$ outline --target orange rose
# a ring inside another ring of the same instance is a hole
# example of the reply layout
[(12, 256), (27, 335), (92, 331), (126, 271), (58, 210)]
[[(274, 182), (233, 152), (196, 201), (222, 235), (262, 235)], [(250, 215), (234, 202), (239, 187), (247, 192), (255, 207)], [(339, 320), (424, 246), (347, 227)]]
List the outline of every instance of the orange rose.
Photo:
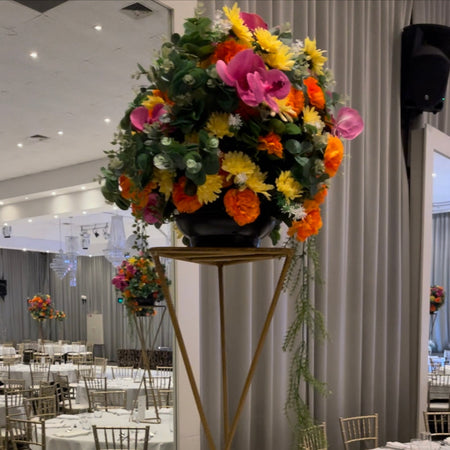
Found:
[(239, 226), (242, 226), (254, 222), (260, 214), (260, 201), (256, 193), (247, 188), (241, 191), (237, 189), (229, 189), (224, 196), (224, 204), (227, 212)]
[(210, 58), (209, 64), (215, 64), (218, 60), (222, 60), (228, 64), (231, 59), (239, 52), (248, 48), (247, 46), (237, 43), (234, 39), (230, 39), (223, 42), (217, 44), (216, 48), (213, 54)]
[(303, 205), (306, 211), (318, 208), (324, 201), (327, 195), (328, 191), (327, 187), (323, 186), (316, 194), (313, 199), (309, 199), (305, 200)]
[(344, 148), (341, 140), (337, 137), (329, 135), (329, 137), (327, 146), (325, 150), (324, 157), (325, 172), (331, 177), (335, 175), (341, 163), (343, 156), (344, 152)]
[(273, 154), (280, 158), (284, 157), (283, 156), (283, 147), (280, 136), (274, 133), (275, 132), (270, 132), (268, 135), (259, 137), (258, 140), (258, 144), (257, 149), (261, 151), (266, 151), (270, 154)]
[(187, 181), (186, 177), (180, 177), (177, 183), (174, 183), (173, 188), (172, 196), (173, 202), (180, 213), (192, 213), (198, 210), (202, 205), (199, 201), (196, 195), (192, 196), (186, 194), (185, 191), (186, 181)]
[(322, 226), (322, 221), (319, 208), (316, 208), (308, 211), (307, 216), (303, 219), (299, 221), (294, 221), (292, 225), (288, 230), (288, 235), (291, 236), (296, 235), (296, 239), (302, 242), (312, 235), (316, 235), (319, 231)]
[(309, 98), (309, 103), (314, 106), (318, 109), (323, 109), (325, 106), (325, 97), (323, 92), (316, 79), (312, 77), (308, 77), (302, 82), (306, 85), (307, 89), (307, 93)]

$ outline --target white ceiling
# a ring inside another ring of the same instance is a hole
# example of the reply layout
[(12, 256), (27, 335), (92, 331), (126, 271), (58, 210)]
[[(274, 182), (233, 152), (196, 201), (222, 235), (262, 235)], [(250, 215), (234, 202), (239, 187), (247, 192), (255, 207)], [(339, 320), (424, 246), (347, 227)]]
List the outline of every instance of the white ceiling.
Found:
[[(129, 0), (69, 0), (42, 13), (13, 0), (1, 0), (0, 5), (0, 64), (1, 70), (0, 101), (0, 153), (3, 163), (0, 170), (0, 222), (12, 225), (12, 238), (0, 237), (0, 247), (48, 251), (57, 251), (60, 247), (59, 221), (62, 220), (62, 235), (79, 234), (81, 225), (109, 223), (112, 212), (125, 215), (126, 233), (130, 235), (132, 221), (127, 213), (113, 210), (99, 194), (99, 184), (92, 181), (105, 161), (103, 152), (111, 148), (110, 144), (118, 123), (141, 82), (130, 77), (137, 71), (137, 62), (147, 67), (154, 58), (154, 53), (171, 30), (172, 10), (160, 2), (149, 0), (139, 0), (140, 4), (152, 10), (151, 14), (125, 13), (121, 9), (136, 2)], [(92, 237), (88, 254), (100, 254), (106, 243), (105, 239)], [(56, 4), (50, 0), (27, 0), (35, 8)], [(94, 25), (102, 25), (102, 31), (95, 31)], [(34, 59), (29, 54), (35, 51), (39, 56)], [(155, 231), (156, 241), (162, 235)]]

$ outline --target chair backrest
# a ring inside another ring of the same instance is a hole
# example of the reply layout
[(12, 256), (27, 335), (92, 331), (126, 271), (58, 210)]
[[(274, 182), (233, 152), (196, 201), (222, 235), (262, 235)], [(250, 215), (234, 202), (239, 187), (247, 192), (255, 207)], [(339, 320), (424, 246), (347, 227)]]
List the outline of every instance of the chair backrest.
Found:
[(156, 366), (156, 376), (172, 376), (173, 374), (173, 367), (169, 366)]
[(354, 442), (369, 441), (373, 442), (373, 447), (378, 447), (378, 414), (375, 413), (370, 415), (350, 417), (346, 418), (340, 418), (340, 423), (342, 436), (345, 450), (349, 450), (350, 448), (349, 444)]
[(107, 391), (107, 377), (93, 377), (85, 376), (83, 377), (86, 389), (87, 399), (88, 397), (89, 410), (92, 411), (94, 410), (94, 404), (92, 396), (92, 392), (97, 391)]
[(24, 379), (13, 379), (9, 379), (4, 381), (4, 389), (15, 390), (23, 390), (25, 389), (25, 385), (26, 383)]
[(93, 377), (94, 375), (92, 366), (84, 365), (79, 365), (77, 369), (75, 370), (77, 379), (77, 382), (83, 381), (85, 376), (86, 377)]
[(113, 378), (134, 378), (134, 376), (135, 370), (133, 366), (119, 366), (115, 367), (112, 367), (112, 370)]
[(29, 418), (37, 416), (38, 417), (45, 420), (47, 419), (56, 417), (57, 413), (56, 396), (48, 396), (44, 397), (37, 397), (25, 398), (24, 401), (27, 412), (27, 415)]
[(136, 449), (148, 450), (149, 431), (151, 429), (148, 425), (144, 427), (98, 427), (94, 424), (92, 427), (95, 442), (96, 450), (105, 449), (110, 449), (129, 450)]
[(432, 437), (442, 439), (450, 436), (450, 412), (431, 412), (423, 411), (425, 426), (426, 431), (430, 433)]
[(12, 444), (14, 450), (23, 449), (26, 443), (27, 445), (26, 449), (31, 445), (35, 446), (33, 448), (39, 447), (44, 450), (46, 449), (45, 422), (44, 420), (26, 420), (7, 417), (7, 426), (8, 438)]
[(328, 447), (326, 429), (326, 423), (324, 422), (320, 424), (312, 426), (302, 431), (300, 442), (299, 450), (326, 450)]
[(5, 417), (11, 417), (25, 419), (26, 415), (24, 401), (24, 389), (13, 389), (5, 388), (4, 396), (5, 406)]
[(127, 394), (125, 390), (110, 390), (102, 391), (99, 390), (91, 392), (91, 400), (93, 405), (93, 409), (104, 409), (104, 410), (121, 408), (126, 409)]
[(98, 357), (94, 357), (94, 367), (95, 375), (98, 376), (103, 376), (106, 374), (107, 358)]

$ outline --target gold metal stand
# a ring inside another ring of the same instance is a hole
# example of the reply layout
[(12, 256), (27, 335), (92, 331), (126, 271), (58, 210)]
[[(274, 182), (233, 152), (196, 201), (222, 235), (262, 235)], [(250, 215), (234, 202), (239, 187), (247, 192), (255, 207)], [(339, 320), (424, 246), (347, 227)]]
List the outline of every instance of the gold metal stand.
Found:
[[(224, 428), (224, 450), (230, 450), (241, 413), (249, 390), (259, 357), (261, 353), (279, 297), (282, 291), (285, 277), (294, 253), (294, 249), (282, 248), (213, 248), (157, 247), (149, 249), (155, 263), (155, 267), (159, 276), (177, 341), (183, 360), (204, 431), (209, 445), (210, 450), (217, 450), (206, 418), (189, 358), (164, 273), (160, 258), (169, 258), (192, 263), (212, 265), (218, 268), (219, 296), (222, 381), (223, 414)], [(272, 300), (266, 315), (265, 321), (248, 372), (235, 413), (230, 425), (229, 419), (227, 370), (224, 304), (223, 266), (260, 261), (280, 258), (285, 259)]]

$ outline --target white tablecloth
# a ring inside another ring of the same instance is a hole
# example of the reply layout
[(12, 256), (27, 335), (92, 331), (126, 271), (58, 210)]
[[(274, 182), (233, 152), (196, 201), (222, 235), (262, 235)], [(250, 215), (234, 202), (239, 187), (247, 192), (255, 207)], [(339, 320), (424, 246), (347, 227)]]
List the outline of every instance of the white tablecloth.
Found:
[(16, 355), (16, 351), (14, 347), (6, 346), (7, 347), (0, 345), (0, 356), (12, 356)]
[(50, 356), (52, 356), (56, 353), (63, 353), (61, 354), (70, 353), (86, 353), (86, 345), (76, 344), (62, 344), (62, 345), (51, 343), (45, 343), (44, 346), (44, 352)]
[[(401, 443), (396, 441), (394, 442), (389, 442), (384, 446), (372, 450), (384, 450), (388, 449), (397, 450), (416, 450), (416, 447), (409, 443)], [(443, 450), (450, 447), (444, 446), (443, 448), (440, 443), (441, 442), (433, 441), (431, 445), (432, 450), (439, 450), (439, 449)], [(425, 441), (421, 443), (420, 449), (427, 450), (429, 442)]]
[[(30, 366), (26, 364), (18, 364), (10, 366), (10, 379), (25, 379), (27, 389), (30, 386), (31, 382)], [(59, 373), (62, 375), (67, 375), (69, 378), (69, 382), (73, 383), (77, 381), (76, 377), (76, 373), (77, 365), (71, 364), (55, 364), (51, 365), (50, 370), (51, 374), (54, 373)]]
[[(95, 450), (95, 445), (92, 430), (83, 430), (81, 420), (84, 416), (90, 425), (105, 426), (140, 427), (150, 426), (150, 431), (153, 435), (150, 439), (148, 448), (151, 450), (174, 450), (173, 425), (173, 413), (172, 409), (167, 408), (158, 411), (162, 422), (159, 424), (137, 423), (130, 420), (130, 411), (122, 410), (118, 410), (114, 412), (102, 412), (100, 417), (95, 417), (94, 413), (74, 415), (74, 416), (63, 415), (46, 421), (46, 438), (47, 450)], [(146, 417), (154, 417), (154, 412), (150, 410), (146, 413)], [(75, 435), (78, 431), (84, 434)]]

